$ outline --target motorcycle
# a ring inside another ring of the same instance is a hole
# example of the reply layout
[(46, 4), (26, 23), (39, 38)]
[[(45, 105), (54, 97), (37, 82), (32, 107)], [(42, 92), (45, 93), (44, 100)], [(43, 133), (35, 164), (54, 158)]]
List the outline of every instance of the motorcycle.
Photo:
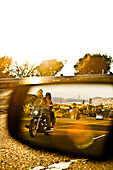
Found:
[(42, 108), (32, 108), (31, 115), (32, 115), (32, 119), (30, 121), (29, 129), (29, 133), (31, 137), (35, 137), (37, 134), (38, 133), (44, 133), (45, 135), (49, 135), (49, 133), (54, 131), (53, 127), (50, 127), (51, 122), (50, 121), (50, 117), (49, 110)]

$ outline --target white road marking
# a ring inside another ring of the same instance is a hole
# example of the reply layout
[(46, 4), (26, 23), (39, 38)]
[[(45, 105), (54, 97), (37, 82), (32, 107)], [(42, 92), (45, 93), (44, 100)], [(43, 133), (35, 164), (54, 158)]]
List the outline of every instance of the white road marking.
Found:
[(93, 140), (99, 139), (100, 138), (105, 137), (105, 134), (104, 134), (102, 135), (101, 135), (97, 137), (93, 138)]

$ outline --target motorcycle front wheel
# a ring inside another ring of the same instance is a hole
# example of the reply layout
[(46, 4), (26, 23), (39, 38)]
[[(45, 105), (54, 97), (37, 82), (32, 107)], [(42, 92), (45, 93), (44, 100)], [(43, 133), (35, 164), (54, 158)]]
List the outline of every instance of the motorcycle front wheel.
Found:
[(44, 135), (49, 135), (49, 133), (47, 132), (43, 132), (46, 134)]
[(33, 118), (30, 122), (29, 131), (30, 136), (32, 137), (36, 137), (37, 133), (37, 128), (36, 130), (37, 124), (38, 123), (34, 121), (34, 120)]

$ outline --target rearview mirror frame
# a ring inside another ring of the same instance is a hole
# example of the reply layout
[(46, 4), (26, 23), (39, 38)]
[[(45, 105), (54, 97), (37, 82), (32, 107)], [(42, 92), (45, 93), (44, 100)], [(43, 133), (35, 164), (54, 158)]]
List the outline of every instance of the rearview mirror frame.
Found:
[[(65, 76), (59, 77), (47, 77), (31, 78), (23, 79), (21, 85), (16, 86), (13, 91), (10, 101), (8, 111), (8, 128), (10, 133), (15, 139), (19, 140), (24, 143), (23, 141), (19, 139), (19, 130), (21, 118), (22, 110), (23, 110), (23, 106), (27, 92), (28, 92), (29, 88), (35, 85), (39, 85), (54, 84), (67, 84), (69, 83), (76, 84), (80, 83), (83, 84), (87, 83), (92, 84), (112, 84), (113, 86), (113, 76), (111, 75), (88, 75), (84, 76), (79, 76), (63, 77)], [(113, 141), (113, 121), (112, 124), (110, 131), (110, 134), (108, 139), (106, 142), (106, 147), (104, 148), (104, 152), (102, 157), (101, 158), (95, 157), (92, 159), (105, 159), (111, 156), (112, 155), (113, 147), (112, 145)], [(29, 144), (29, 143), (25, 143), (26, 144), (30, 146), (34, 147), (36, 147)], [(79, 155), (86, 157), (87, 157), (87, 155), (81, 154)], [(48, 148), (43, 148), (46, 149)], [(69, 153), (72, 154), (74, 153)], [(40, 146), (39, 147), (40, 149)], [(42, 147), (41, 148), (42, 150)], [(54, 151), (54, 148), (53, 149)]]

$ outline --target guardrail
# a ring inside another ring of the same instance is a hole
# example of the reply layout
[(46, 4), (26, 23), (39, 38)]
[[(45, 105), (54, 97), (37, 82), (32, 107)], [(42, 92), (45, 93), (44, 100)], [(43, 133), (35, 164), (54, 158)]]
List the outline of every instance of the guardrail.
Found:
[(34, 77), (30, 78), (32, 77), (22, 78), (0, 78), (0, 88), (13, 88), (18, 85), (25, 84), (40, 84), (47, 83), (47, 84), (62, 82), (60, 83), (67, 82), (74, 83), (72, 82), (82, 83), (89, 82), (94, 83), (98, 82), (99, 83), (113, 83), (113, 75), (109, 75), (105, 74), (104, 75), (100, 74), (93, 74), (91, 75), (84, 75), (68, 76), (62, 76), (58, 77), (54, 76), (40, 77)]
[(17, 78), (0, 78), (0, 88), (4, 89), (5, 88), (13, 88), (18, 85), (22, 83), (23, 81), (23, 79)]

